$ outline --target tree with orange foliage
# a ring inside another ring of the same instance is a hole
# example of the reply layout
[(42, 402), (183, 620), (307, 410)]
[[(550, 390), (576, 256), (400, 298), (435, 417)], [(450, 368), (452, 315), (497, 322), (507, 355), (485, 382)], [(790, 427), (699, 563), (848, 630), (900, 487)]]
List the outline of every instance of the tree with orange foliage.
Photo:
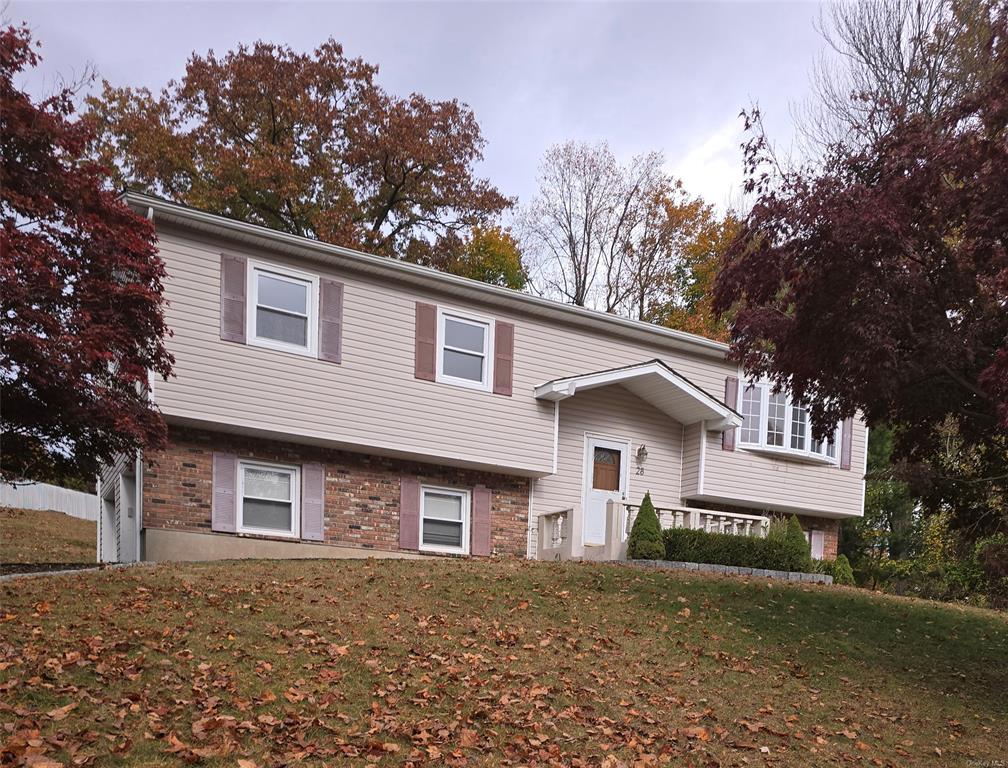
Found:
[(390, 95), (374, 83), (377, 66), (344, 56), (342, 47), (331, 38), (309, 54), (261, 41), (224, 54), (192, 55), (181, 80), (170, 82), (157, 96), (145, 88), (115, 88), (106, 81), (101, 95), (89, 99), (90, 117), (99, 133), (96, 154), (117, 169), (120, 184), (144, 188), (193, 207), (309, 237), (427, 264), (444, 258), (444, 248), (456, 246), (476, 228), (489, 226), (513, 203), (473, 170), (486, 144), (472, 110), (457, 101), (431, 101), (416, 93), (405, 99)]
[(708, 207), (707, 214), (689, 242), (684, 244), (678, 264), (670, 277), (674, 284), (672, 292), (676, 299), (656, 321), (663, 325), (721, 341), (729, 341), (729, 316), (720, 316), (713, 310), (713, 287), (727, 249), (739, 230), (739, 221), (731, 211), (719, 220)]

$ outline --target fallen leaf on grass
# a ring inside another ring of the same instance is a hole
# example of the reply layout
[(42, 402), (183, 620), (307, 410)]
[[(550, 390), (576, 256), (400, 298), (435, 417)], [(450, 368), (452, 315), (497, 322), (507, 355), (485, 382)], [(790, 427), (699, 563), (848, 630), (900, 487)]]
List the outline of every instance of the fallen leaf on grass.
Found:
[(462, 728), (460, 736), (460, 743), (462, 747), (470, 748), (474, 747), (478, 744), (479, 740), (477, 732), (473, 730)]
[(710, 733), (706, 727), (688, 727), (678, 729), (678, 733), (690, 739), (698, 739), (705, 742), (710, 740)]
[(63, 763), (43, 755), (28, 755), (24, 764), (29, 768), (65, 768)]
[(53, 709), (46, 713), (50, 719), (58, 721), (66, 718), (68, 714), (78, 707), (78, 703), (74, 702), (65, 706)]

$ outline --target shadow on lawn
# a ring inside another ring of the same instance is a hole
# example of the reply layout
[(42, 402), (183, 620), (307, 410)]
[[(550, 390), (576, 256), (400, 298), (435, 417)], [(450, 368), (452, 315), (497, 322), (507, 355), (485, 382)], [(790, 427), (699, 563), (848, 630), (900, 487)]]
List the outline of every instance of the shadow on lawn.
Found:
[[(809, 586), (725, 578), (692, 578), (675, 572), (633, 581), (641, 600), (671, 617), (679, 606), (654, 599), (665, 589), (681, 589), (693, 599), (703, 599), (708, 620), (722, 625), (719, 633), (728, 649), (744, 654), (757, 641), (762, 656), (784, 663), (798, 663), (812, 675), (824, 671), (826, 685), (844, 675), (855, 675), (863, 685), (883, 685), (888, 682), (921, 687), (932, 695), (960, 697), (980, 706), (984, 715), (1008, 714), (1008, 662), (1008, 616), (1000, 613), (915, 599), (879, 595), (852, 588)], [(739, 628), (748, 629), (750, 634), (739, 633)]]

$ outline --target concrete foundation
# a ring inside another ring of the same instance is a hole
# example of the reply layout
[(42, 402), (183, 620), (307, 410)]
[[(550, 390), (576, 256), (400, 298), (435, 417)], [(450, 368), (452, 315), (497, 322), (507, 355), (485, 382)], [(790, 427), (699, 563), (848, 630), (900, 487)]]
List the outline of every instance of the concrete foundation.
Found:
[(203, 561), (227, 559), (322, 558), (357, 559), (373, 557), (378, 558), (417, 559), (425, 556), (409, 552), (380, 550), (296, 541), (282, 541), (229, 534), (203, 533), (162, 529), (145, 529), (143, 533), (143, 558), (148, 561)]

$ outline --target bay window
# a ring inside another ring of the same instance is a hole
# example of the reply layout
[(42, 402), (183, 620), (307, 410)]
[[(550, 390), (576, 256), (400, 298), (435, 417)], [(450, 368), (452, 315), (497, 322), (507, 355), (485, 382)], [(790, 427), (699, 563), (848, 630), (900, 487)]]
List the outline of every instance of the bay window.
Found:
[(813, 439), (807, 406), (793, 401), (786, 392), (774, 393), (768, 382), (747, 383), (741, 393), (738, 409), (744, 420), (739, 430), (739, 445), (744, 448), (771, 453), (781, 453), (811, 460), (836, 463), (839, 438), (839, 427), (824, 441)]

